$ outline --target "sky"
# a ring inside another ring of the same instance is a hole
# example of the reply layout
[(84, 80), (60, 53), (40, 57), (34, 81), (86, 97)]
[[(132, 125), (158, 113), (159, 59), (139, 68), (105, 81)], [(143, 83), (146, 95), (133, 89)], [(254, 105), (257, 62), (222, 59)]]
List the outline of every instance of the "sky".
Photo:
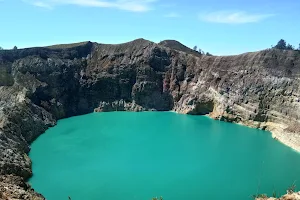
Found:
[(156, 42), (168, 39), (174, 39), (191, 48), (196, 45), (204, 51), (217, 55), (231, 55), (261, 50), (268, 48), (277, 43), (281, 38), (298, 48), (300, 41), (300, 0), (179, 0), (0, 0), (0, 47), (10, 49), (16, 46), (20, 48), (86, 41), (115, 44), (127, 42), (138, 38), (142, 38)]

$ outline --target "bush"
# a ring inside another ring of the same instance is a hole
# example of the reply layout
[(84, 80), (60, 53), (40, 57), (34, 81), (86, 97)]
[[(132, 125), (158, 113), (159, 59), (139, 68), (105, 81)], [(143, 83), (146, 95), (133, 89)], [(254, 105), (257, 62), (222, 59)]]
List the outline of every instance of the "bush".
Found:
[(280, 39), (278, 43), (277, 42), (277, 46), (276, 44), (274, 48), (281, 49), (286, 49), (287, 45), (286, 47), (286, 41), (282, 39)]
[(282, 39), (280, 40), (279, 41), (273, 48), (284, 50), (295, 50), (294, 46), (290, 45), (292, 44), (287, 44), (285, 40)]

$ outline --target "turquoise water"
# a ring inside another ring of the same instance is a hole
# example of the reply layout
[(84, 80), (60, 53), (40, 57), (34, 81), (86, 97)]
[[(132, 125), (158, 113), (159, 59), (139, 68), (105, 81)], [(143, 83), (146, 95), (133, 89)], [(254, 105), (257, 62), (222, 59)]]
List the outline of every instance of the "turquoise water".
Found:
[(233, 124), (212, 120), (204, 116), (192, 116), (176, 114), (171, 112), (143, 112), (139, 113), (127, 112), (113, 112), (109, 113), (96, 113), (60, 120), (56, 126), (48, 130), (33, 143), (30, 155), (33, 162), (33, 176), (30, 182), (37, 191), (43, 193), (48, 200), (68, 200), (68, 195), (74, 200), (151, 200), (152, 197), (161, 196), (166, 200), (198, 200), (202, 199), (215, 200), (226, 199), (250, 200), (252, 195), (258, 192), (272, 194), (273, 190), (282, 194), (295, 181), (300, 181), (300, 155), (272, 138), (270, 133)]

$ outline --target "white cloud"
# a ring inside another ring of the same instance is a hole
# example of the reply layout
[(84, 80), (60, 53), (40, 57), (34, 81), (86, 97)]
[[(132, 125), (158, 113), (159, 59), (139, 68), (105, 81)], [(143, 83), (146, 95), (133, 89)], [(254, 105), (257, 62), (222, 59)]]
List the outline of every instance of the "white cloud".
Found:
[(217, 23), (236, 24), (252, 23), (261, 21), (267, 18), (274, 16), (273, 14), (252, 14), (245, 12), (241, 11), (237, 12), (221, 11), (217, 12), (213, 12), (199, 15), (199, 18), (204, 21), (209, 22)]
[(182, 16), (177, 13), (173, 12), (172, 12), (170, 13), (169, 13), (165, 15), (164, 16), (164, 17), (171, 18), (178, 18)]
[(51, 9), (53, 8), (48, 4), (40, 1), (36, 1), (31, 3), (34, 4), (32, 5), (39, 7)]
[(61, 5), (73, 5), (89, 7), (113, 8), (117, 9), (130, 11), (135, 12), (144, 12), (152, 9), (152, 4), (157, 0), (117, 0), (113, 1), (97, 0), (23, 0), (24, 2), (29, 3), (35, 6), (47, 8), (52, 8)]

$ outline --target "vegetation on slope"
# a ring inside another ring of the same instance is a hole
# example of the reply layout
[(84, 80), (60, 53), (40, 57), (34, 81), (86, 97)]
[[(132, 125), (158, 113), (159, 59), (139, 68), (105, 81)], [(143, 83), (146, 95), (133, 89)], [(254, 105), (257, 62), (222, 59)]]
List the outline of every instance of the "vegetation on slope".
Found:
[(46, 46), (46, 48), (55, 49), (65, 49), (77, 47), (85, 45), (90, 42), (88, 41), (84, 41), (86, 42), (82, 42), (67, 44), (60, 44), (56, 45)]

